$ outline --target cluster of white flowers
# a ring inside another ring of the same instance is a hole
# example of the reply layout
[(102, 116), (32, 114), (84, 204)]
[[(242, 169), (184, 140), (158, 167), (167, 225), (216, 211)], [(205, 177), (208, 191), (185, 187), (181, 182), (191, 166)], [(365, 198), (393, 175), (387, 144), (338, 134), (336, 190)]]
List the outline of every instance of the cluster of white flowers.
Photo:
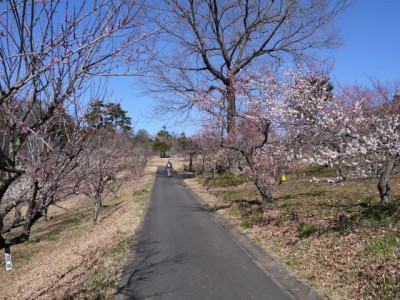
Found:
[[(332, 89), (328, 74), (317, 71), (308, 71), (300, 68), (296, 71), (291, 69), (286, 72), (283, 80), (278, 80), (272, 71), (254, 75), (249, 79), (238, 82), (235, 117), (237, 124), (230, 141), (232, 148), (245, 155), (250, 153), (251, 161), (247, 155), (248, 166), (242, 168), (242, 172), (252, 177), (267, 177), (286, 168), (296, 158), (307, 162), (327, 165), (346, 166), (355, 174), (365, 175), (372, 172), (376, 173), (388, 156), (400, 154), (400, 114), (391, 108), (390, 104), (379, 104), (378, 93), (357, 86), (343, 88), (335, 94)], [(226, 127), (226, 108), (223, 100), (207, 95), (192, 101), (202, 110), (212, 116), (207, 122), (208, 128), (213, 128), (202, 138), (206, 140), (222, 140), (226, 138), (218, 128)], [(369, 103), (378, 103), (372, 107)]]

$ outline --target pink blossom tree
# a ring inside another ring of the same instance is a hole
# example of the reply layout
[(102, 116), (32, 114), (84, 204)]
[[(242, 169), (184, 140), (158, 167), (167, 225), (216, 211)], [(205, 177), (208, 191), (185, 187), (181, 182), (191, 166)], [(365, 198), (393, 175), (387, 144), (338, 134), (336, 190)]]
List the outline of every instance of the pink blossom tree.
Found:
[(357, 86), (341, 88), (337, 95), (333, 93), (328, 70), (304, 70), (300, 67), (297, 71), (290, 70), (279, 77), (271, 71), (252, 75), (241, 81), (236, 83), (237, 98), (237, 108), (235, 116), (237, 126), (233, 135), (224, 135), (226, 108), (221, 101), (209, 93), (193, 98), (192, 102), (209, 117), (205, 120), (208, 140), (218, 141), (223, 148), (231, 150), (240, 155), (243, 165), (239, 166), (242, 173), (246, 174), (256, 185), (264, 202), (272, 201), (270, 179), (280, 174), (284, 168), (289, 168), (293, 159), (301, 159), (314, 163), (336, 166), (341, 179), (345, 179), (343, 168), (350, 170), (349, 175), (360, 175), (369, 176), (375, 173), (379, 178), (378, 189), (382, 205), (388, 204), (390, 191), (388, 181), (399, 156), (399, 109), (400, 101), (398, 97), (399, 83), (384, 85), (376, 81), (372, 83), (372, 88), (364, 88)]
[(238, 82), (235, 87), (237, 94), (237, 108), (234, 116), (237, 121), (234, 134), (225, 135), (223, 130), (227, 125), (227, 119), (223, 116), (227, 109), (220, 100), (207, 93), (191, 100), (210, 117), (205, 122), (207, 128), (213, 128), (207, 132), (208, 139), (219, 141), (219, 145), (226, 151), (233, 151), (240, 159), (239, 170), (255, 183), (264, 204), (272, 202), (273, 198), (271, 193), (270, 178), (274, 178), (281, 171), (283, 165), (281, 161), (292, 159), (293, 155), (290, 150), (286, 151), (285, 142), (284, 122), (287, 114), (287, 107), (284, 101), (282, 85), (273, 72), (267, 71), (263, 74), (251, 75), (245, 80)]
[[(95, 83), (101, 85), (100, 76), (131, 73), (131, 66), (140, 56), (142, 47), (138, 45), (153, 32), (143, 33), (142, 26), (144, 22), (142, 15), (143, 3), (139, 1), (83, 1), (79, 2), (61, 1), (29, 1), (11, 0), (0, 3), (0, 175), (0, 207), (6, 200), (8, 208), (11, 202), (6, 195), (11, 187), (14, 195), (19, 183), (26, 187), (25, 181), (18, 178), (26, 176), (30, 167), (24, 159), (24, 152), (29, 147), (28, 143), (36, 139), (46, 144), (46, 137), (41, 135), (59, 112), (69, 114), (74, 101), (87, 94), (87, 85)], [(0, 232), (4, 231), (4, 215), (0, 213)], [(0, 248), (4, 247), (4, 237), (0, 235)]]
[[(80, 128), (80, 123), (68, 116), (59, 114), (44, 126), (40, 127), (33, 135), (29, 136), (19, 154), (21, 166), (26, 172), (12, 183), (6, 192), (0, 206), (0, 213), (3, 218), (8, 220), (3, 223), (2, 235), (8, 233), (18, 226), (22, 225), (22, 231), (16, 235), (12, 234), (8, 239), (10, 245), (24, 242), (29, 239), (31, 228), (42, 216), (47, 217), (47, 210), (49, 206), (76, 193), (79, 185), (79, 178), (77, 177), (80, 155), (86, 144), (88, 134)], [(14, 210), (14, 216), (10, 217), (10, 212)]]
[(94, 201), (93, 224), (97, 223), (103, 200), (110, 192), (114, 192), (119, 187), (121, 183), (129, 179), (135, 179), (143, 173), (144, 164), (137, 159), (134, 154), (132, 142), (132, 138), (126, 133), (116, 131), (111, 128), (100, 128), (94, 132), (91, 138), (89, 146), (84, 150), (82, 162), (79, 169), (79, 176), (82, 181), (79, 191)]

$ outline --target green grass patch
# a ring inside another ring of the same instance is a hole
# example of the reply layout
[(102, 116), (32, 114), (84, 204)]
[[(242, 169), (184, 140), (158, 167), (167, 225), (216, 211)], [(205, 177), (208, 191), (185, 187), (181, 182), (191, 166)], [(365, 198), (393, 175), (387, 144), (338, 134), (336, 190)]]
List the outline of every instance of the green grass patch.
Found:
[(148, 196), (150, 194), (149, 190), (145, 189), (141, 189), (139, 190), (134, 192), (134, 196), (142, 197), (143, 196)]
[(252, 227), (253, 225), (253, 223), (251, 219), (246, 217), (247, 218), (244, 218), (240, 224), (240, 225), (243, 229), (247, 229)]
[[(18, 259), (17, 259), (20, 264), (22, 264), (31, 260), (33, 257), (35, 253), (32, 251), (28, 252), (18, 253)], [(15, 262), (15, 259), (14, 260)]]
[(85, 289), (84, 294), (89, 297), (86, 299), (106, 299), (109, 297), (104, 297), (105, 293), (106, 290), (115, 287), (115, 283), (114, 279), (108, 276), (106, 271), (105, 273), (104, 270), (100, 269), (96, 269), (91, 275), (91, 276), (88, 281), (85, 285)]
[(241, 216), (239, 208), (237, 206), (233, 205), (229, 210), (229, 215), (234, 218), (237, 218)]
[(390, 204), (385, 206), (379, 204), (369, 207), (356, 216), (355, 215), (355, 219), (360, 221), (365, 224), (380, 225), (385, 225), (395, 223), (400, 223), (400, 205), (397, 201)]
[(112, 249), (112, 253), (117, 254), (125, 254), (130, 251), (129, 250), (133, 242), (133, 235), (131, 236), (129, 236), (120, 241), (118, 245), (114, 248)]
[(262, 215), (262, 213), (258, 210), (253, 210), (249, 212), (247, 211), (240, 211), (239, 209), (239, 211), (242, 215), (242, 219), (240, 225), (242, 228), (246, 229), (252, 227), (259, 219)]
[(259, 245), (263, 242), (262, 241), (261, 238), (257, 236), (253, 236), (252, 238), (255, 243)]
[(376, 257), (385, 257), (393, 254), (395, 250), (399, 247), (399, 237), (394, 233), (386, 233), (385, 235), (378, 237), (375, 238), (368, 243), (361, 252), (362, 254), (366, 255), (370, 255)]
[(206, 185), (212, 188), (225, 187), (237, 186), (242, 184), (248, 181), (247, 177), (243, 175), (239, 175), (228, 172), (225, 172), (225, 173), (221, 175), (217, 175), (213, 177), (207, 177), (205, 180), (205, 185)]
[(298, 258), (294, 257), (290, 259), (285, 262), (287, 263), (289, 267), (293, 268), (297, 268), (301, 266), (302, 264), (300, 260)]
[(57, 231), (52, 232), (49, 236), (48, 234), (47, 240), (50, 241), (56, 241), (58, 240), (58, 236), (60, 232), (60, 231), (57, 230)]
[(215, 195), (224, 199), (225, 201), (246, 200), (257, 197), (257, 191), (254, 189), (248, 189), (242, 188), (244, 189), (235, 189), (219, 191), (214, 192)]
[(295, 172), (301, 176), (304, 174), (305, 176), (322, 177), (336, 177), (336, 169), (332, 167), (323, 166), (319, 165), (310, 165), (312, 166), (308, 166), (301, 168), (300, 168)]
[(302, 238), (306, 238), (310, 236), (317, 231), (317, 229), (316, 225), (308, 223), (305, 223), (303, 222), (298, 224), (297, 229), (298, 232), (300, 237)]

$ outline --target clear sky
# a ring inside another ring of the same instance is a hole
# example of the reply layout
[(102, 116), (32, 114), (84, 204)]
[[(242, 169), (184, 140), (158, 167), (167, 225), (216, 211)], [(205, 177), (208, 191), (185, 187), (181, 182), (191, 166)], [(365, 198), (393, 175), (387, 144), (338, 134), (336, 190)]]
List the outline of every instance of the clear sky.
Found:
[(400, 80), (400, 0), (358, 0), (355, 5), (346, 11), (338, 20), (337, 24), (341, 31), (343, 39), (343, 43), (342, 47), (329, 52), (335, 58), (335, 63), (332, 76), (339, 82), (343, 84), (363, 84), (367, 82), (369, 77), (385, 81), (391, 81)]
[[(344, 42), (340, 48), (327, 51), (328, 55), (334, 59), (334, 68), (332, 74), (333, 81), (342, 84), (368, 84), (369, 77), (384, 81), (391, 81), (400, 80), (400, 0), (359, 0), (337, 20), (337, 24)], [(120, 101), (123, 108), (133, 120), (135, 130), (144, 129), (154, 135), (165, 124), (170, 132), (180, 133), (184, 131), (188, 135), (195, 133), (194, 125), (189, 121), (183, 122), (182, 118), (165, 120), (154, 117), (153, 108), (154, 104), (151, 98), (142, 94), (135, 85), (132, 78), (117, 77), (110, 80), (109, 88), (113, 91), (112, 101)]]

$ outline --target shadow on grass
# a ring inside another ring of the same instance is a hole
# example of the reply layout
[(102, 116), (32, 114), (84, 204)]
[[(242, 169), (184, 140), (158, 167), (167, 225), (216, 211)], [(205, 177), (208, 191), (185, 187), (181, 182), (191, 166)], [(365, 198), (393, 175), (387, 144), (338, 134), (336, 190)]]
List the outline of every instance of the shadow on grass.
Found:
[(209, 192), (212, 194), (223, 199), (225, 202), (232, 201), (252, 201), (254, 200), (248, 198), (255, 198), (255, 196), (259, 194), (258, 193), (252, 189), (230, 189), (228, 190), (215, 191)]
[(179, 173), (179, 177), (184, 180), (187, 179), (191, 179), (196, 177), (194, 173)]
[(282, 200), (297, 200), (302, 199), (305, 197), (321, 197), (326, 195), (327, 193), (328, 192), (321, 190), (317, 190), (319, 191), (314, 191), (302, 193), (297, 193), (289, 194), (279, 197), (275, 197), (274, 201), (275, 200), (277, 201)]
[(225, 200), (223, 204), (222, 204), (211, 206), (207, 204), (198, 204), (188, 205), (184, 207), (189, 207), (190, 210), (197, 212), (215, 212), (222, 209), (227, 209), (231, 208), (235, 205), (237, 205), (238, 210), (241, 211), (257, 211), (261, 209), (262, 203), (260, 200), (239, 199), (235, 200)]
[(43, 240), (51, 240), (66, 229), (74, 225), (78, 225), (82, 222), (86, 222), (88, 217), (90, 217), (91, 213), (85, 212), (78, 212), (71, 214), (64, 214), (54, 217), (52, 217), (49, 221), (41, 220), (36, 224), (37, 226), (34, 232), (36, 232), (29, 238), (28, 242), (39, 242)]
[(109, 218), (110, 217), (114, 216), (115, 212), (121, 208), (122, 207), (127, 205), (127, 203), (121, 202), (119, 203), (118, 203), (110, 205), (103, 205), (100, 211), (99, 220), (97, 221), (101, 222), (104, 220)]
[(400, 205), (399, 201), (397, 201), (385, 206), (378, 204), (371, 206), (356, 214), (352, 216), (352, 220), (370, 224), (373, 225), (389, 224), (394, 223), (400, 223)]

